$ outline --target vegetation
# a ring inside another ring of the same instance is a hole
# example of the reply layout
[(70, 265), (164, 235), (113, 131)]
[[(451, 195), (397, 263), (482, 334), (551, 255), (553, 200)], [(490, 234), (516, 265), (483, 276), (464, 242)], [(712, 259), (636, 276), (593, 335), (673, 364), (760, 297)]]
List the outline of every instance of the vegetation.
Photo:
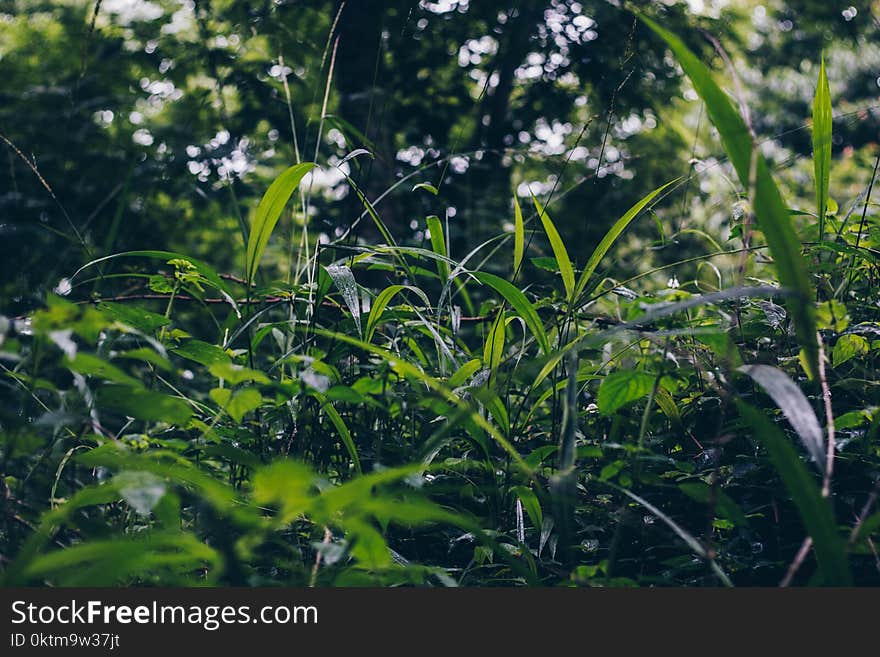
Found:
[(0, 194), (3, 274), (0, 284), (0, 577), (5, 585), (466, 586), (728, 586), (880, 584), (880, 398), (879, 215), (872, 195), (878, 168), (876, 82), (865, 73), (879, 59), (876, 2), (830, 11), (825, 3), (681, 2), (444, 2), (174, 3), (0, 3), (1, 138), (9, 160)]

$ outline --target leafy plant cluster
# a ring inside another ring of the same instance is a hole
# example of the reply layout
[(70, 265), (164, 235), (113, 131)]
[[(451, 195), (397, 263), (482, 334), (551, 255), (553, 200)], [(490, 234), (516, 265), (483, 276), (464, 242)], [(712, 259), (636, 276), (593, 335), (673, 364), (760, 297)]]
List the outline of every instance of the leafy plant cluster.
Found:
[[(374, 245), (346, 238), (320, 243), (304, 232), (290, 277), (267, 282), (260, 269), (288, 206), (308, 214), (310, 162), (289, 167), (266, 191), (247, 229), (242, 276), (219, 272), (207, 261), (168, 251), (129, 251), (93, 260), (65, 279), (35, 314), (1, 321), (3, 514), (0, 524), (4, 584), (103, 585), (659, 585), (876, 584), (880, 581), (878, 492), (880, 456), (877, 379), (880, 326), (876, 296), (878, 230), (870, 188), (844, 212), (829, 198), (832, 114), (824, 67), (818, 80), (813, 119), (815, 212), (795, 211), (786, 205), (747, 121), (704, 65), (675, 35), (644, 19), (670, 48), (700, 96), (739, 180), (745, 219), (737, 231), (743, 248), (707, 253), (679, 265), (730, 258), (732, 286), (700, 276), (663, 285), (668, 267), (620, 281), (606, 257), (630, 225), (670, 198), (684, 183), (672, 179), (629, 207), (582, 263), (552, 218), (552, 197), (513, 204), (513, 228), (453, 257), (451, 224), (433, 214), (420, 221), (423, 244), (398, 243), (376, 204), (349, 178), (362, 220), (379, 236)], [(438, 205), (443, 191), (424, 182), (411, 191)]]

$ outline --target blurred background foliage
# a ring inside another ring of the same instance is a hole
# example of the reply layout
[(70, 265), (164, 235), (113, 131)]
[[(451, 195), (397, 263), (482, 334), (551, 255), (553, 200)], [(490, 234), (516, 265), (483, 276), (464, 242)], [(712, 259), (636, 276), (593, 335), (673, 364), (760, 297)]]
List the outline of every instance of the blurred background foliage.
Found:
[[(30, 309), (64, 276), (88, 259), (134, 248), (168, 248), (211, 259), (220, 271), (241, 271), (241, 223), (249, 218), (259, 194), (282, 167), (317, 156), (322, 168), (312, 183), (323, 192), (312, 203), (314, 237), (337, 238), (363, 208), (334, 165), (355, 148), (369, 148), (375, 158), (354, 160), (342, 166), (371, 199), (414, 172), (381, 206), (384, 220), (403, 241), (422, 242), (424, 214), (446, 212), (454, 226), (452, 252), (458, 255), (512, 222), (511, 193), (550, 196), (565, 233), (576, 244), (594, 243), (615, 217), (622, 199), (638, 197), (689, 167), (708, 171), (688, 186), (676, 229), (725, 225), (735, 213), (714, 165), (719, 152), (695, 95), (649, 31), (614, 2), (500, 2), (363, 0), (346, 4), (328, 1), (204, 2), (49, 2), (9, 0), (0, 3), (0, 132), (5, 137), (0, 204), (2, 312), (14, 316)], [(777, 2), (696, 0), (635, 3), (689, 39), (689, 45), (708, 59), (719, 59), (703, 29), (728, 47), (766, 154), (782, 168), (792, 195), (808, 198), (809, 106), (816, 75), (816, 52), (825, 49), (838, 119), (834, 147), (839, 194), (863, 183), (861, 172), (877, 146), (880, 49), (871, 3)], [(321, 143), (315, 144), (330, 64), (334, 64)], [(441, 188), (440, 199), (407, 194), (416, 181)], [(687, 232), (670, 243), (676, 254), (702, 246)], [(662, 250), (645, 259), (637, 243), (638, 259), (630, 267), (650, 267)]]

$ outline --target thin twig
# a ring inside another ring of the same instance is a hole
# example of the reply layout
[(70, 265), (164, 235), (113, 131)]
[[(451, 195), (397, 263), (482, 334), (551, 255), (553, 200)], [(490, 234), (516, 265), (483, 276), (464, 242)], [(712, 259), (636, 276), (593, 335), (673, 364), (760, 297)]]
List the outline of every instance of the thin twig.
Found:
[(807, 536), (802, 544), (796, 556), (790, 565), (786, 574), (782, 581), (780, 583), (780, 587), (788, 587), (808, 554), (812, 546), (812, 538)]
[(817, 333), (817, 339), (819, 350), (819, 376), (822, 393), (827, 426), (827, 446), (825, 472), (823, 479), (822, 492), (822, 496), (826, 498), (830, 496), (830, 489), (833, 472), (835, 447), (835, 429), (830, 388), (827, 381), (825, 366), (825, 356), (823, 342), (820, 334)]

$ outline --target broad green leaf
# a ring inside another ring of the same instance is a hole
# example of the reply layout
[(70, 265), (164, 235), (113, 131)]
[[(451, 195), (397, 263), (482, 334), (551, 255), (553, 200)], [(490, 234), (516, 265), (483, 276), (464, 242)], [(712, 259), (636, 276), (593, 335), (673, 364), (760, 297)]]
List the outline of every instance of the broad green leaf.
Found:
[(825, 471), (825, 452), (822, 431), (812, 407), (804, 394), (792, 379), (780, 369), (767, 365), (745, 365), (737, 369), (758, 382), (782, 411), (795, 430), (820, 473)]
[(656, 375), (634, 370), (624, 370), (615, 372), (605, 377), (599, 388), (597, 401), (599, 410), (603, 415), (609, 415), (630, 402), (640, 399), (649, 394), (653, 387)]
[(179, 532), (124, 536), (105, 540), (89, 541), (50, 552), (35, 559), (28, 566), (26, 574), (30, 578), (54, 581), (63, 586), (108, 586), (129, 584), (136, 577), (161, 575), (167, 578), (179, 578), (182, 583), (190, 579), (195, 583), (195, 577), (182, 575), (188, 571), (194, 572), (208, 566), (205, 572), (214, 572), (213, 579), (222, 571), (222, 559), (217, 552), (192, 534)]
[(516, 276), (520, 271), (524, 254), (524, 222), (521, 207), (515, 194), (513, 198), (514, 204), (514, 243), (513, 266), (514, 276)]
[(762, 412), (743, 402), (738, 402), (740, 414), (753, 429), (761, 442), (767, 450), (770, 459), (779, 473), (813, 542), (819, 568), (826, 586), (847, 586), (852, 584), (852, 577), (846, 555), (845, 546), (839, 535), (829, 501), (821, 496), (819, 487), (799, 458), (797, 453), (782, 433)]
[(514, 486), (509, 490), (519, 499), (522, 504), (524, 509), (529, 517), (532, 524), (536, 529), (540, 529), (543, 524), (543, 515), (539, 500), (535, 494), (530, 488), (523, 486)]
[(840, 337), (835, 344), (832, 354), (833, 367), (836, 367), (855, 357), (867, 354), (870, 348), (868, 342), (864, 337), (854, 334), (847, 334)]
[(231, 357), (220, 347), (209, 343), (194, 339), (190, 339), (179, 346), (170, 350), (171, 352), (188, 360), (198, 363), (207, 367), (217, 364), (231, 364)]
[(819, 242), (823, 239), (825, 216), (828, 208), (832, 139), (832, 110), (829, 86), (823, 57), (822, 56), (813, 105), (813, 115), (812, 138), (815, 191), (817, 207), (817, 215), (819, 219)]
[(133, 417), (140, 420), (165, 422), (169, 424), (182, 425), (186, 423), (192, 415), (192, 410), (187, 402), (181, 399), (155, 392), (122, 385), (109, 385), (101, 387), (97, 395), (98, 405), (103, 408), (111, 410), (121, 415)]
[(574, 300), (578, 297), (586, 287), (590, 277), (595, 271), (601, 261), (614, 243), (638, 214), (661, 192), (679, 180), (675, 179), (662, 185), (645, 196), (628, 210), (610, 229), (593, 252), (579, 278), (574, 293)]
[(121, 359), (142, 361), (150, 364), (162, 370), (170, 372), (174, 369), (168, 359), (151, 349), (145, 347), (141, 347), (121, 352), (114, 355), (114, 358)]
[(65, 359), (68, 367), (72, 370), (84, 375), (97, 377), (105, 380), (136, 387), (141, 387), (141, 383), (115, 366), (94, 355), (82, 352), (78, 352), (73, 359)]
[(279, 523), (286, 524), (309, 512), (316, 497), (316, 491), (313, 491), (316, 476), (309, 467), (303, 464), (288, 460), (279, 460), (257, 471), (252, 480), (252, 494), (254, 502), (262, 505), (278, 503), (280, 506)]
[(532, 196), (532, 199), (549, 241), (558, 265), (560, 273), (562, 277), (567, 299), (572, 300), (575, 284), (574, 271), (566, 248), (553, 222), (536, 197)]
[(765, 236), (776, 266), (780, 282), (799, 297), (787, 305), (793, 318), (799, 343), (804, 349), (809, 372), (817, 372), (819, 353), (814, 310), (811, 302), (814, 296), (801, 250), (801, 244), (793, 228), (785, 205), (764, 158), (755, 144), (744, 121), (727, 96), (715, 82), (710, 72), (678, 37), (642, 15), (642, 20), (664, 40), (673, 52), (705, 104), (707, 113), (719, 133), (723, 146), (733, 165), (743, 186), (749, 188), (750, 184), (752, 155), (756, 156), (755, 171), (754, 207), (758, 223)]
[(259, 407), (262, 402), (262, 397), (257, 389), (250, 387), (246, 387), (236, 392), (233, 396), (229, 389), (223, 388), (215, 388), (210, 391), (209, 395), (219, 406), (225, 410), (236, 423), (240, 423), (245, 415)]
[(254, 382), (260, 384), (268, 384), (271, 380), (262, 372), (230, 363), (218, 362), (209, 367), (209, 372), (218, 378), (223, 380), (231, 385), (236, 385), (245, 382)]
[(816, 312), (818, 328), (825, 330), (832, 330), (837, 333), (841, 333), (847, 329), (850, 322), (850, 318), (846, 306), (840, 302), (835, 300), (831, 300), (819, 304)]
[(146, 310), (138, 306), (127, 306), (121, 303), (100, 302), (97, 307), (106, 317), (132, 327), (146, 334), (153, 334), (158, 329), (171, 323), (169, 319), (161, 315)]
[(249, 283), (255, 279), (257, 268), (270, 238), (285, 206), (305, 175), (314, 168), (314, 163), (302, 163), (293, 166), (284, 171), (270, 186), (259, 203), (254, 220), (251, 226), (246, 251), (246, 278)]
[(543, 354), (550, 354), (550, 342), (539, 316), (533, 306), (519, 289), (504, 279), (486, 272), (474, 272), (473, 276), (482, 283), (490, 286), (506, 300), (523, 319), (535, 338)]

